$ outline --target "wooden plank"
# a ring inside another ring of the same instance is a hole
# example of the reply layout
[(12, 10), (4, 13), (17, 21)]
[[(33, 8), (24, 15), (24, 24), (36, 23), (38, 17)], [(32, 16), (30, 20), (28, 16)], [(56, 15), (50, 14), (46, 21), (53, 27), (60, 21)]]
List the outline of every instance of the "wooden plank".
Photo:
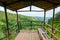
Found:
[(51, 29), (49, 29), (45, 28), (47, 31), (48, 29), (48, 31), (52, 36), (54, 39), (55, 40), (60, 40), (60, 38), (58, 38), (54, 33), (53, 34)]
[(55, 34), (50, 31), (52, 30), (48, 30), (52, 35), (54, 39), (55, 40), (60, 40), (60, 38), (58, 38)]
[(36, 30), (21, 30), (19, 34), (16, 36), (14, 40), (40, 40), (38, 33)]
[(39, 29), (38, 29), (40, 37), (41, 37), (41, 40), (52, 40), (47, 34), (44, 30), (43, 28)]
[(6, 23), (6, 32), (7, 40), (9, 40), (9, 33), (10, 35), (9, 31), (9, 27), (8, 20), (7, 9), (5, 5), (4, 6), (5, 13)]

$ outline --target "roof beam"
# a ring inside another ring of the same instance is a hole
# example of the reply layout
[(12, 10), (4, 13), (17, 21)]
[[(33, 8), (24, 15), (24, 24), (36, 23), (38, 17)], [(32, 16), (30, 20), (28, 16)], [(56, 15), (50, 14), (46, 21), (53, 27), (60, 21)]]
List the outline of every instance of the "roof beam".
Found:
[(0, 3), (6, 3), (1, 1), (0, 1)]
[[(6, 6), (5, 2), (0, 1), (0, 2), (4, 8), (4, 5), (9, 8), (13, 8), (10, 6)], [(14, 8), (14, 10), (15, 10), (15, 9)]]
[(18, 2), (20, 2), (20, 0), (16, 0), (18, 1), (15, 1), (11, 3), (6, 4), (6, 6), (8, 6), (14, 4)]
[(5, 2), (0, 1), (0, 3), (2, 4), (1, 7), (2, 5), (3, 7)]
[(31, 2), (29, 0), (25, 1), (27, 0), (21, 1), (23, 0), (18, 0), (16, 1), (15, 1), (11, 3), (6, 4), (6, 6), (7, 6), (20, 2)]
[[(29, 0), (25, 1), (27, 0), (21, 1), (23, 0), (18, 0), (11, 3), (7, 3), (9, 4), (5, 3), (7, 7), (8, 6), (14, 4), (18, 2), (22, 2), (20, 1), (25, 2), (26, 1), (27, 2), (31, 2)], [(46, 0), (34, 0), (36, 1), (31, 0), (34, 2), (37, 1), (44, 1), (50, 3), (54, 5), (56, 5), (60, 4), (60, 3), (54, 3), (50, 1)]]
[(54, 5), (56, 5), (60, 4), (60, 3), (54, 3), (50, 1), (46, 0), (42, 0), (45, 1)]
[[(31, 5), (30, 4), (30, 2), (31, 0), (18, 0), (11, 3), (8, 3), (0, 1), (0, 2), (4, 4), (1, 5), (7, 5), (5, 6), (9, 7), (13, 9), (10, 5), (12, 5), (19, 2), (27, 2), (28, 5), (27, 6)], [(55, 3), (48, 0), (32, 0), (34, 2), (40, 1), (44, 1), (49, 3), (53, 5), (54, 8), (57, 4), (57, 7), (60, 3)], [(32, 5), (34, 5), (33, 2)], [(15, 10), (15, 9), (14, 8), (14, 10)]]
[[(18, 2), (22, 2), (20, 1), (24, 2), (26, 1), (27, 2), (31, 2), (28, 0), (29, 1), (23, 0), (25, 1), (20, 0), (16, 0), (18, 1), (15, 1), (11, 3), (6, 4), (6, 6), (8, 6), (14, 4)], [(46, 0), (36, 0), (34, 1), (32, 0), (33, 2), (38, 1), (45, 1), (54, 5), (56, 5), (60, 4), (60, 3), (54, 3), (50, 1)]]
[(16, 12), (43, 12), (45, 10), (30, 10), (32, 11), (28, 10), (21, 10)]

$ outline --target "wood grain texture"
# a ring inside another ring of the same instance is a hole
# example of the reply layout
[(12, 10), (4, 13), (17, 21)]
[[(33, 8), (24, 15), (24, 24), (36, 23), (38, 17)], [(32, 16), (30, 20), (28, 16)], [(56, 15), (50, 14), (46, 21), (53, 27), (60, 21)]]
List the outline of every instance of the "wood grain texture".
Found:
[(38, 33), (36, 30), (21, 30), (19, 34), (18, 34), (14, 40), (40, 40)]

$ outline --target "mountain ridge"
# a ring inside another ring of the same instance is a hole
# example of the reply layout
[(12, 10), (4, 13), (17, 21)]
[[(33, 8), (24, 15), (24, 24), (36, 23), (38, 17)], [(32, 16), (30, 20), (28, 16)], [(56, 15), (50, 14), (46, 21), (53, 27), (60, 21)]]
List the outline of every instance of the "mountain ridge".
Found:
[[(44, 21), (44, 17), (34, 17), (41, 21)], [(46, 22), (48, 22), (48, 20), (52, 17), (46, 17)]]

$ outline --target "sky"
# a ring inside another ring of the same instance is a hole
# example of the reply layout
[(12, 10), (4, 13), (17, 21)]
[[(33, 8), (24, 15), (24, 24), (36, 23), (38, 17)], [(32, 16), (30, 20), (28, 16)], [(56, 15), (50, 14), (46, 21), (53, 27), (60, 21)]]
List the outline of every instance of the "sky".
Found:
[[(23, 15), (28, 16), (39, 17), (44, 17), (44, 12), (19, 12), (17, 13)], [(46, 17), (52, 17), (53, 13), (53, 10), (52, 9), (46, 12)], [(44, 10), (40, 8), (32, 5), (32, 10)], [(29, 6), (22, 9), (20, 9), (17, 11), (22, 10), (30, 10), (30, 7)], [(55, 9), (55, 13), (59, 12), (60, 11), (60, 7), (58, 7)], [(14, 11), (10, 11), (12, 10), (7, 9), (7, 12), (12, 12), (10, 13), (16, 14), (16, 12)], [(4, 11), (4, 8), (0, 6), (0, 10), (3, 11)]]

